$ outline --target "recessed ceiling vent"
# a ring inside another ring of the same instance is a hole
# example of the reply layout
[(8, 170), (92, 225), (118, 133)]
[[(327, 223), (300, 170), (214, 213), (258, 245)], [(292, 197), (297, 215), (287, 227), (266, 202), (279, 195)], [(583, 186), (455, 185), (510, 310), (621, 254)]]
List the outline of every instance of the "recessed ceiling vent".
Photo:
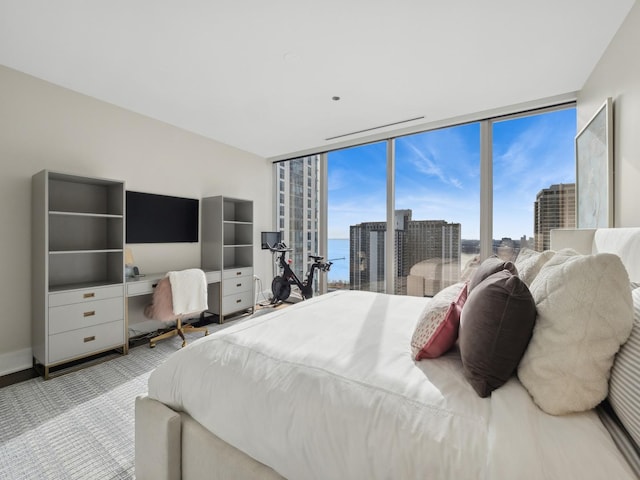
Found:
[(353, 135), (369, 132), (379, 129), (397, 125), (414, 121), (424, 119), (424, 115), (419, 117), (417, 117), (396, 122), (386, 124), (357, 131), (352, 132), (326, 138), (325, 141), (333, 140), (336, 139), (348, 136)]

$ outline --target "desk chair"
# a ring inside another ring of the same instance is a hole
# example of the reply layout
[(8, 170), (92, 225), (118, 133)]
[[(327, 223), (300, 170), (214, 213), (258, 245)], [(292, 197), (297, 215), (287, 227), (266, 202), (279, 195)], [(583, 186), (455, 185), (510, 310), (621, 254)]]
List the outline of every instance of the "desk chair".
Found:
[(207, 310), (207, 284), (204, 272), (199, 269), (190, 269), (181, 271), (170, 272), (157, 283), (152, 296), (152, 303), (146, 306), (144, 312), (148, 318), (165, 321), (176, 320), (175, 328), (149, 339), (149, 348), (155, 347), (157, 341), (169, 338), (178, 335), (183, 339), (182, 347), (187, 345), (185, 333), (197, 332), (201, 331), (208, 335), (208, 329), (204, 327), (195, 327), (189, 324), (182, 324), (183, 319), (200, 314)]

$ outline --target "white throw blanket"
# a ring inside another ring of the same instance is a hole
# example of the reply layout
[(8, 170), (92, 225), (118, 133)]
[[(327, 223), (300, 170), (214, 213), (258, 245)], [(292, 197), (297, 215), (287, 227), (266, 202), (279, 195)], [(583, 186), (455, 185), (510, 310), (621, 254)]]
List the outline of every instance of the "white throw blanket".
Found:
[(208, 309), (207, 298), (207, 285), (205, 273), (201, 270), (196, 268), (179, 271), (174, 271), (168, 272), (169, 279), (171, 284), (173, 309), (174, 313), (178, 315), (192, 313), (201, 312)]

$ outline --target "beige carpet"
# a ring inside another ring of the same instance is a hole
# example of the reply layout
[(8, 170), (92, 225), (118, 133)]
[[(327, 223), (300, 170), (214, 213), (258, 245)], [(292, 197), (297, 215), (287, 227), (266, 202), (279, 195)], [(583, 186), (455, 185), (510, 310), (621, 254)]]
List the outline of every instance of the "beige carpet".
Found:
[[(14, 480), (25, 479), (134, 479), (134, 398), (145, 392), (149, 373), (170, 354), (180, 349), (181, 341), (179, 336), (159, 343), (153, 350), (144, 345), (130, 349), (130, 353), (99, 364), (45, 381), (36, 378), (0, 389), (0, 479)], [(209, 325), (211, 332), (237, 323), (232, 321), (221, 325)], [(193, 333), (188, 336), (190, 343), (202, 335)]]

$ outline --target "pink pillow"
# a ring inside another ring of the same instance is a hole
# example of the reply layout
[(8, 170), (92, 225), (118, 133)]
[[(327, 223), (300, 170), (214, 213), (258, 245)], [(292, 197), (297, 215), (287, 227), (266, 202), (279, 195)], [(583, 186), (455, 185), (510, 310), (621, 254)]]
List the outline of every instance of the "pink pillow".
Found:
[(457, 339), (461, 312), (467, 297), (467, 283), (459, 283), (444, 289), (435, 295), (425, 310), (414, 332), (411, 343), (413, 355), (416, 361), (426, 358), (436, 358), (447, 352), (455, 343)]

